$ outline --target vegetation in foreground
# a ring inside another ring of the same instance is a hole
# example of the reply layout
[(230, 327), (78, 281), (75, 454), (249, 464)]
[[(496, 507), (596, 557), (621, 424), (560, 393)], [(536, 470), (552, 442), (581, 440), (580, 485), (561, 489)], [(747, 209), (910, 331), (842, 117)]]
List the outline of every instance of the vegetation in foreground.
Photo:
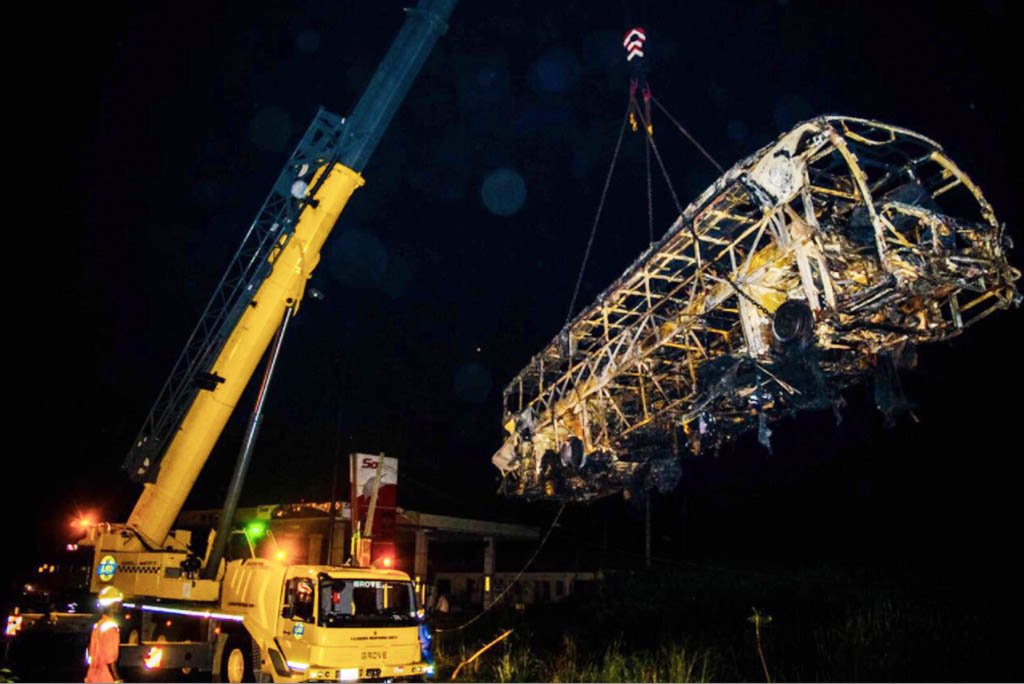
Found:
[[(614, 574), (591, 596), (552, 606), (531, 608), (521, 612), (502, 605), (466, 629), (441, 632), (436, 636), (439, 680), (449, 680), (456, 667), (507, 627), (515, 632), (459, 672), (459, 681), (642, 682), (766, 681), (766, 672), (771, 681), (992, 681), (1020, 679), (1009, 664), (1004, 630), (997, 626), (1007, 618), (998, 593), (979, 587), (973, 593), (936, 579), (923, 582), (911, 575), (897, 580), (829, 569), (791, 574), (700, 568), (681, 570)], [(754, 610), (772, 619), (761, 623), (761, 653), (755, 640)], [(469, 616), (452, 615), (440, 629), (456, 627)]]

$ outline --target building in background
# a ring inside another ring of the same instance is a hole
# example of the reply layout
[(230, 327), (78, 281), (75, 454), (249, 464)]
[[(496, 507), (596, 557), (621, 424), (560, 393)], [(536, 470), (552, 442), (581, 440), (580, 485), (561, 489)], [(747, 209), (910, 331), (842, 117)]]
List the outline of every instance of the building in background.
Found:
[[(422, 604), (432, 608), (439, 595), (445, 595), (453, 612), (470, 610), (489, 605), (514, 580), (540, 541), (540, 530), (525, 525), (419, 512), (397, 508), (393, 566), (413, 576)], [(258, 520), (270, 543), (257, 548), (260, 554), (280, 554), (291, 563), (343, 565), (350, 557), (351, 511), (349, 503), (337, 502), (334, 507), (334, 521), (330, 517), (331, 503), (301, 502), (238, 509), (235, 528), (245, 528)], [(559, 602), (571, 595), (588, 591), (602, 575), (593, 567), (552, 567), (560, 562), (548, 560), (523, 574), (511, 592), (515, 603), (528, 604)], [(216, 528), (221, 510), (184, 511), (177, 522), (180, 528), (198, 530)], [(241, 536), (230, 544), (229, 558), (249, 553)]]

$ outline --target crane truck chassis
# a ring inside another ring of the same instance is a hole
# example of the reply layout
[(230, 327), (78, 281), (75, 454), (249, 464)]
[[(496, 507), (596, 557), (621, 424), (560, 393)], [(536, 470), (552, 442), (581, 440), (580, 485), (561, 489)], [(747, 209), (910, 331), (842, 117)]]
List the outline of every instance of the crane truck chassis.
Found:
[[(267, 559), (254, 558), (229, 562), (225, 571), (221, 601), (212, 607), (193, 601), (174, 602), (128, 601), (125, 605), (119, 666), (126, 671), (169, 670), (209, 672), (213, 681), (253, 681), (266, 674), (274, 681), (353, 681), (365, 679), (425, 678), (433, 674), (433, 665), (422, 660), (419, 633), (420, 616), (412, 583), (404, 572), (372, 568), (288, 565)], [(141, 564), (116, 570), (141, 577), (159, 575), (146, 569), (158, 566)]]

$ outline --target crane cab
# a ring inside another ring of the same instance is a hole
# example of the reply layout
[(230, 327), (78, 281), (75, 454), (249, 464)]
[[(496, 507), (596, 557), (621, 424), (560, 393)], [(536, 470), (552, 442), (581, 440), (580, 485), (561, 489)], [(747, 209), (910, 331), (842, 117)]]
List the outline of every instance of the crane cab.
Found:
[(221, 607), (224, 612), (242, 612), (245, 628), (257, 643), (266, 644), (262, 665), (265, 672), (282, 681), (314, 680), (349, 681), (363, 679), (423, 677), (431, 666), (422, 659), (419, 637), (420, 612), (413, 584), (407, 574), (395, 570), (304, 565), (287, 566), (272, 560), (250, 559), (231, 562), (226, 569)]

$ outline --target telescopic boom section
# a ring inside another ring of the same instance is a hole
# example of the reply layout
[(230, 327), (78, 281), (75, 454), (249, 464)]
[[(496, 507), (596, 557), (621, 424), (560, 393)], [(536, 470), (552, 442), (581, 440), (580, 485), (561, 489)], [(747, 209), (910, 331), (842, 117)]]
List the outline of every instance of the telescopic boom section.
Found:
[[(240, 259), (250, 275), (245, 283), (235, 282), (228, 302), (218, 302), (219, 290), (209, 308), (223, 312), (210, 333), (204, 332), (205, 314), (148, 419), (124, 467), (146, 483), (127, 524), (147, 545), (160, 549), (209, 455), (289, 307), (296, 307), (303, 295), (305, 284), (320, 260), (320, 250), (353, 192), (364, 183), (361, 173), (439, 36), (443, 33), (457, 0), (422, 0), (416, 8), (408, 9), (404, 24), (348, 120), (328, 140), (313, 170), (289, 163), (274, 188), (276, 192), (291, 178), (290, 192), (297, 197), (294, 220), (274, 221), (266, 228), (273, 238), (262, 242), (264, 247)], [(274, 202), (273, 192), (264, 210)], [(160, 434), (150, 426), (163, 426)]]

